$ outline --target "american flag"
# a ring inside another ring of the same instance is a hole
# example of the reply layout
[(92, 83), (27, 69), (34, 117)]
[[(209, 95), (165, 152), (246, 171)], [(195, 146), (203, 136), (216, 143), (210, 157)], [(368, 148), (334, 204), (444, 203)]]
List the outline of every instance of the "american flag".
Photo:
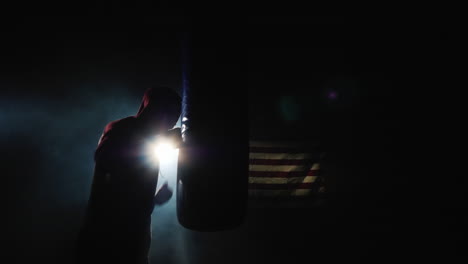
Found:
[(250, 141), (249, 164), (249, 195), (252, 197), (301, 197), (317, 195), (325, 192), (324, 182), (322, 177), (319, 173), (320, 169), (320, 160), (321, 154), (316, 147), (311, 147), (303, 142), (278, 142), (256, 141)]

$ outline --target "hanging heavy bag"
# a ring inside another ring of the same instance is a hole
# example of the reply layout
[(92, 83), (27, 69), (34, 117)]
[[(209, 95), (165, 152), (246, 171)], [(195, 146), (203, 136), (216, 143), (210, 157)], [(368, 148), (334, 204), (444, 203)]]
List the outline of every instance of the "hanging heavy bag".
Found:
[(186, 228), (201, 231), (214, 231), (234, 228), (242, 224), (246, 209), (248, 190), (248, 116), (245, 49), (235, 39), (234, 35), (225, 36), (204, 34), (193, 36), (184, 40), (183, 66), (182, 141), (179, 152), (177, 190), (177, 213), (179, 222)]

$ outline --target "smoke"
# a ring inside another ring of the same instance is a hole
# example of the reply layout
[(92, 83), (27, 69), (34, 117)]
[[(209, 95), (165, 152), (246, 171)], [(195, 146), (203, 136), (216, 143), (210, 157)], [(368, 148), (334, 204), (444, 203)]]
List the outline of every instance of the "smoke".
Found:
[[(2, 65), (5, 70), (0, 77), (1, 94), (0, 99), (0, 165), (3, 189), (0, 193), (0, 199), (3, 210), (0, 225), (5, 228), (0, 239), (8, 246), (2, 250), (2, 256), (15, 259), (14, 263), (46, 262), (51, 263), (72, 263), (74, 243), (82, 222), (90, 191), (94, 167), (93, 154), (105, 125), (109, 122), (135, 114), (139, 107), (144, 90), (152, 85), (179, 87), (180, 78), (177, 54), (173, 44), (155, 49), (156, 42), (169, 42), (159, 38), (139, 46), (138, 51), (122, 41), (109, 41), (99, 40), (96, 44), (92, 39), (75, 37), (63, 41), (63, 49), (56, 48), (59, 44), (53, 41), (46, 43), (51, 48), (42, 47), (24, 54), (18, 51), (11, 59), (16, 65)], [(212, 250), (205, 245), (226, 247), (223, 241), (229, 238), (222, 234), (212, 236), (212, 243), (204, 244), (205, 235), (182, 228), (177, 221), (175, 195), (168, 203), (156, 208), (153, 215), (153, 240), (151, 250), (151, 258), (153, 263), (206, 263), (206, 253)], [(175, 189), (176, 163), (172, 161), (161, 168), (163, 175), (169, 179), (171, 187)]]
[[(46, 260), (50, 263), (67, 263), (73, 259), (73, 249), (75, 240), (82, 222), (91, 187), (94, 166), (93, 155), (104, 126), (111, 121), (135, 114), (141, 101), (141, 95), (131, 91), (129, 86), (116, 86), (111, 92), (95, 90), (93, 85), (84, 85), (71, 90), (69, 96), (58, 100), (53, 98), (49, 99), (38, 96), (5, 96), (0, 99), (0, 140), (2, 147), (1, 155), (4, 183), (8, 191), (2, 194), (2, 202), (7, 211), (4, 226), (10, 227), (2, 239), (10, 244), (11, 249), (6, 254), (21, 255), (24, 262)], [(171, 159), (160, 165), (161, 173), (174, 191), (174, 195), (168, 203), (155, 208), (152, 221), (152, 242), (150, 257), (153, 263), (205, 263), (208, 259), (219, 260), (221, 252), (232, 252), (232, 261), (240, 259), (232, 244), (238, 243), (238, 237), (246, 234), (232, 231), (207, 234), (186, 229), (178, 223), (176, 211), (176, 194), (177, 159)], [(213, 248), (218, 248), (219, 253), (209, 254)]]
[(24, 256), (36, 257), (41, 256), (58, 259), (71, 254), (74, 241), (82, 219), (90, 190), (94, 166), (93, 155), (98, 140), (104, 127), (108, 122), (134, 114), (138, 108), (140, 99), (121, 87), (114, 89), (112, 94), (97, 91), (93, 92), (93, 86), (82, 86), (66, 97), (59, 100), (28, 96), (5, 96), (0, 99), (0, 140), (2, 147), (1, 157), (3, 161), (2, 166), (7, 192), (1, 194), (6, 196), (2, 201), (6, 205), (8, 217), (5, 222), (11, 226), (7, 239), (16, 241), (13, 253), (27, 251)]

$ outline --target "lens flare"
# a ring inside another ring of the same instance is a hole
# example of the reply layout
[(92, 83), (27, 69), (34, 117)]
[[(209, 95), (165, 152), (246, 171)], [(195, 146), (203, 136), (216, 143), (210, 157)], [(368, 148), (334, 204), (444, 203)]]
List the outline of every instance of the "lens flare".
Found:
[(162, 142), (158, 144), (157, 143), (154, 149), (154, 154), (159, 161), (163, 160), (173, 156), (177, 150), (170, 142)]
[(172, 142), (166, 139), (161, 138), (159, 139), (149, 145), (149, 154), (151, 159), (153, 163), (166, 163), (171, 161), (175, 159), (177, 160), (178, 152), (178, 150)]

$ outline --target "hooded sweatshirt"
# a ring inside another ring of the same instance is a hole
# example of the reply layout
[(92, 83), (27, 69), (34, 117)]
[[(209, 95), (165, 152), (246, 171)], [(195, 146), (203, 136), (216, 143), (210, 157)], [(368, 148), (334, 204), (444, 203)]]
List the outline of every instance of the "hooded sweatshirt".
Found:
[(128, 256), (137, 254), (144, 255), (149, 246), (148, 236), (150, 237), (151, 214), (155, 204), (155, 195), (159, 170), (157, 164), (149, 164), (145, 149), (151, 139), (159, 133), (163, 133), (174, 126), (180, 113), (180, 97), (174, 92), (167, 89), (150, 89), (145, 92), (139, 109), (136, 115), (114, 121), (106, 125), (103, 132), (94, 155), (95, 163), (94, 175), (83, 228), (80, 235), (81, 247), (97, 251), (105, 255), (120, 249)]

